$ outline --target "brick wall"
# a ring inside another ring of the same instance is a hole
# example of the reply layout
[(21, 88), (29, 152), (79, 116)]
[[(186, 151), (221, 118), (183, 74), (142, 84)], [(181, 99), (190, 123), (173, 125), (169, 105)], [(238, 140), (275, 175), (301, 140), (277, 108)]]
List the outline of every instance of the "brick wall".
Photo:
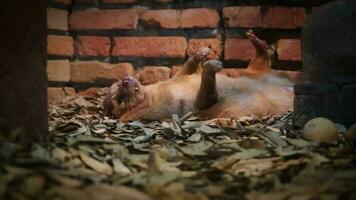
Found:
[(50, 86), (68, 86), (72, 87), (105, 86), (127, 75), (135, 75), (145, 84), (167, 79), (172, 70), (181, 64), (201, 46), (209, 46), (214, 50), (209, 57), (222, 60), (225, 67), (234, 69), (245, 67), (249, 60), (255, 53), (251, 44), (244, 36), (244, 32), (249, 29), (254, 29), (259, 36), (275, 46), (276, 52), (273, 61), (273, 68), (287, 70), (301, 70), (300, 35), (301, 27), (311, 9), (324, 1), (312, 4), (308, 1), (300, 0), (283, 1), (279, 0), (270, 1), (246, 0), (187, 0), (183, 1), (173, 0), (50, 0), (48, 7), (48, 75)]

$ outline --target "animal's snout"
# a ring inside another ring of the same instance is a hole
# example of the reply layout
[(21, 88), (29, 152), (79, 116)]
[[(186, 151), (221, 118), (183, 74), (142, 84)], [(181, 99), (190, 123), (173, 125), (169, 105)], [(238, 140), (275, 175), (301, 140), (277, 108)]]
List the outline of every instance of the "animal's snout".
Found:
[(133, 82), (133, 79), (130, 77), (125, 77), (122, 81), (122, 85), (126, 87), (130, 86)]
[(130, 82), (128, 79), (124, 79), (122, 82), (123, 87), (124, 86), (128, 86)]

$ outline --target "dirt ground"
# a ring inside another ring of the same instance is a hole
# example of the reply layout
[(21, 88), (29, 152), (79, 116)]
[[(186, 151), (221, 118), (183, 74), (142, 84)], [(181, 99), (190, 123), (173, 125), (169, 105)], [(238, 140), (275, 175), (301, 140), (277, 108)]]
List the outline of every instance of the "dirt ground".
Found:
[(146, 123), (137, 121), (129, 123), (125, 123), (102, 117), (101, 97), (95, 98), (91, 97), (74, 96), (66, 98), (62, 103), (49, 105), (50, 136), (47, 145), (34, 144), (29, 148), (22, 147), (17, 141), (18, 134), (14, 132), (10, 138), (0, 138), (0, 199), (95, 199), (108, 200), (112, 199), (129, 200), (164, 199), (177, 200), (197, 200), (214, 199), (218, 200), (247, 199), (271, 199), (275, 200), (284, 199), (356, 199), (355, 185), (356, 181), (356, 149), (353, 143), (345, 139), (345, 128), (338, 124), (339, 140), (329, 144), (320, 144), (303, 139), (300, 135), (300, 130), (295, 130), (291, 125), (291, 112), (281, 116), (272, 116), (257, 120), (250, 117), (234, 119), (217, 119), (206, 121), (201, 121), (191, 113), (181, 116), (174, 115), (167, 121)]

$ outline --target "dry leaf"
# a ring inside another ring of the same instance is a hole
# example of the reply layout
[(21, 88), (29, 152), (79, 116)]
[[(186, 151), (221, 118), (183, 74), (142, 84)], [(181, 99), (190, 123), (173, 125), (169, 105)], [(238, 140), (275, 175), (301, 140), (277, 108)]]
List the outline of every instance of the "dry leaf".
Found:
[(114, 172), (113, 171), (110, 165), (105, 162), (101, 162), (97, 160), (92, 158), (86, 154), (84, 153), (80, 153), (80, 156), (83, 162), (89, 167), (95, 171), (102, 174), (110, 175)]
[(114, 172), (120, 175), (121, 176), (126, 176), (130, 174), (131, 174), (131, 173), (130, 169), (125, 166), (119, 158), (115, 158), (111, 161), (113, 162), (113, 166)]

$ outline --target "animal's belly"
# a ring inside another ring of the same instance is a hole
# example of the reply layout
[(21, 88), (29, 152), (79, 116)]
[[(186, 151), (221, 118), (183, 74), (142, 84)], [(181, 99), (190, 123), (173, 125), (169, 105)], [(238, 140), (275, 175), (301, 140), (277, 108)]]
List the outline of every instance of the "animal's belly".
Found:
[(173, 97), (172, 100), (172, 105), (174, 105), (174, 109), (176, 114), (182, 115), (189, 112), (195, 111), (194, 105), (196, 101), (196, 99), (200, 86), (200, 81), (192, 81), (192, 84), (187, 86), (185, 85), (180, 85), (172, 86), (175, 88), (170, 91), (172, 91), (171, 96)]
[(282, 86), (268, 84), (263, 82), (249, 79), (232, 79), (225, 76), (221, 76), (217, 75), (217, 88), (219, 96), (219, 99), (217, 103), (209, 108), (204, 110), (196, 110), (194, 106), (197, 99), (196, 98), (200, 88), (201, 79), (199, 75), (192, 75), (184, 78), (163, 83), (160, 89), (161, 93), (159, 98), (156, 99), (152, 113), (153, 118), (160, 119), (170, 118), (172, 114), (177, 114), (181, 116), (189, 112), (195, 112), (204, 118), (225, 117), (232, 117), (245, 116), (247, 115), (260, 117), (266, 115), (279, 114), (292, 109), (294, 93)]
[(160, 92), (155, 98), (150, 110), (151, 113), (149, 115), (154, 119), (163, 119), (170, 118), (173, 114), (177, 114), (181, 116), (189, 112), (195, 111), (194, 106), (196, 99), (200, 86), (200, 77), (197, 75), (190, 75), (192, 76), (187, 76), (181, 79), (175, 80), (174, 79), (169, 81), (163, 82), (157, 88)]
[(246, 116), (261, 117), (265, 116), (270, 115), (282, 114), (288, 111), (291, 111), (293, 107), (293, 100), (294, 94), (286, 89), (280, 87), (271, 89), (267, 88), (263, 91), (247, 92), (248, 93), (243, 92), (234, 94), (227, 96), (222, 97), (216, 104), (200, 113), (203, 118), (230, 117), (237, 117)]
[(268, 115), (282, 114), (290, 110), (292, 110), (293, 104), (294, 93), (289, 89), (283, 85), (271, 84), (267, 82), (252, 79), (242, 78), (233, 79), (217, 76), (217, 87), (219, 95), (219, 100), (216, 104), (209, 108), (200, 112), (201, 116), (205, 118), (224, 117), (228, 117), (251, 116), (260, 117)]

